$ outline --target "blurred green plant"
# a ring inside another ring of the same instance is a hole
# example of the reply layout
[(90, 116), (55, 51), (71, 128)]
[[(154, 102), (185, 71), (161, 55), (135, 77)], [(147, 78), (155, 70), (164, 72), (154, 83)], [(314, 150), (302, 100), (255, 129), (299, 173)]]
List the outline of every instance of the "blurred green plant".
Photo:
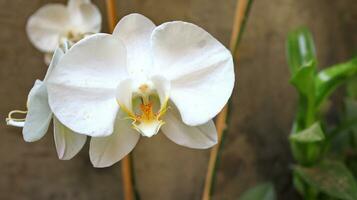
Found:
[[(294, 185), (298, 192), (307, 200), (323, 200), (328, 199), (353, 200), (357, 200), (357, 184), (356, 180), (357, 170), (357, 89), (357, 57), (346, 62), (328, 67), (320, 71), (317, 68), (317, 58), (313, 39), (310, 31), (306, 28), (300, 28), (289, 33), (286, 44), (288, 62), (291, 74), (291, 78), (290, 82), (297, 90), (299, 97), (296, 114), (292, 130), (289, 139), (293, 156), (297, 163), (293, 168), (293, 179)], [(332, 125), (326, 122), (325, 118), (329, 97), (339, 86), (345, 84), (346, 86), (346, 94), (344, 104), (344, 109), (338, 123)]]
[[(307, 28), (303, 27), (290, 32), (286, 41), (287, 59), (291, 75), (290, 83), (295, 87), (299, 95), (296, 114), (295, 118), (289, 139), (292, 153), (296, 163), (292, 168), (293, 172), (293, 183), (296, 189), (302, 196), (305, 200), (357, 200), (357, 56), (348, 61), (328, 67), (320, 71), (317, 68), (317, 60), (315, 47), (312, 35)], [(332, 125), (328, 123), (325, 116), (329, 106), (329, 98), (334, 91), (343, 84), (346, 89), (344, 100), (344, 105), (338, 122)], [(239, 199), (242, 200), (275, 200), (276, 196), (274, 188), (272, 183), (264, 183), (256, 186), (245, 192)]]
[(275, 191), (274, 186), (272, 183), (268, 182), (267, 183), (263, 183), (259, 184), (243, 193), (239, 200), (277, 200)]

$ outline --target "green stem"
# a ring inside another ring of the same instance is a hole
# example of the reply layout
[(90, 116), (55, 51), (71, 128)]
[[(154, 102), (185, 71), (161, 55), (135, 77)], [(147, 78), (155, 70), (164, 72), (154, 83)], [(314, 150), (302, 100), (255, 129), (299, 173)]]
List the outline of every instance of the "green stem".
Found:
[(312, 98), (308, 99), (307, 111), (307, 115), (305, 123), (305, 128), (308, 128), (309, 127), (316, 121), (315, 116), (315, 104), (314, 99), (310, 99)]

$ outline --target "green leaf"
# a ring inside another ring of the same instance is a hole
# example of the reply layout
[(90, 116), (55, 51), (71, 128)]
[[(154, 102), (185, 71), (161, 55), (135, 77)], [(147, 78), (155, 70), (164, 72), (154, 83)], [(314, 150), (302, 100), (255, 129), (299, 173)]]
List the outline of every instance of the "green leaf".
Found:
[(298, 174), (306, 183), (314, 187), (320, 191), (332, 197), (338, 198), (342, 200), (357, 200), (357, 184), (353, 176), (346, 166), (342, 163), (337, 161), (325, 161), (315, 166), (310, 168), (299, 166), (294, 167), (294, 172)]
[(320, 159), (323, 152), (322, 143), (325, 142), (325, 136), (321, 127), (319, 123), (315, 121), (315, 123), (310, 126), (310, 127), (299, 132), (294, 133), (290, 135), (290, 139), (291, 143), (290, 143), (292, 151), (294, 157), (298, 162), (298, 163), (302, 164), (306, 166), (309, 166), (315, 163), (316, 163), (316, 161)]
[(263, 183), (256, 186), (250, 189), (244, 193), (243, 194), (239, 199), (240, 200), (276, 200), (276, 195), (275, 191), (274, 186), (272, 183), (268, 182), (269, 183)]
[(288, 62), (292, 76), (293, 75), (299, 70), (297, 69), (301, 68), (303, 66), (307, 65), (307, 63), (313, 63), (314, 68), (316, 68), (317, 62), (315, 49), (313, 40), (312, 36), (310, 32), (307, 28), (303, 27), (300, 28), (289, 33), (288, 38), (286, 43), (287, 55)]
[(357, 76), (357, 57), (349, 61), (344, 63), (338, 64), (334, 66), (325, 69), (318, 73), (315, 80), (316, 84), (316, 105), (319, 106), (323, 103), (326, 98), (341, 84), (345, 82), (350, 78), (355, 77)]
[(316, 69), (314, 67), (312, 62), (308, 62), (307, 64), (297, 70), (290, 81), (291, 84), (294, 85), (299, 92), (300, 93), (307, 97), (312, 96), (314, 96), (315, 84), (314, 80), (315, 80)]
[(348, 168), (349, 168), (351, 172), (354, 176), (355, 177), (357, 177), (357, 161), (356, 157), (353, 157), (351, 158), (347, 160), (346, 159), (346, 164)]
[(290, 83), (295, 86), (299, 93), (299, 101), (297, 114), (295, 119), (294, 126), (292, 132), (297, 132), (304, 129), (315, 121), (315, 85), (316, 68), (317, 62), (314, 44), (312, 36), (310, 32), (307, 28), (302, 27), (289, 33), (288, 38), (286, 44), (287, 56), (288, 62), (292, 76)]
[(306, 193), (306, 184), (300, 176), (294, 171), (293, 172), (293, 182), (294, 188), (298, 191), (300, 195), (304, 195), (302, 194)]
[(325, 138), (323, 131), (319, 122), (316, 122), (311, 126), (309, 128), (297, 133), (293, 134), (290, 135), (290, 140), (295, 142), (304, 143), (311, 143), (323, 141)]
[(348, 82), (347, 87), (347, 96), (355, 100), (357, 100), (357, 77), (356, 77), (352, 79)]
[(295, 86), (299, 93), (299, 100), (297, 114), (295, 119), (293, 132), (296, 132), (306, 128), (306, 127), (310, 125), (314, 122), (315, 114), (315, 83), (314, 81), (316, 73), (316, 69), (314, 67), (311, 62), (304, 66), (299, 68), (290, 81), (291, 84)]
[(324, 140), (324, 135), (319, 124), (314, 122), (316, 122), (315, 92), (315, 81), (316, 70), (313, 63), (309, 62), (304, 66), (298, 69), (298, 70), (292, 78), (290, 82), (296, 87), (299, 93), (299, 98), (297, 114), (295, 118), (294, 124), (291, 136), (290, 136), (292, 152), (295, 159), (301, 164), (307, 165), (311, 165), (319, 159), (321, 154), (321, 150), (319, 142)]

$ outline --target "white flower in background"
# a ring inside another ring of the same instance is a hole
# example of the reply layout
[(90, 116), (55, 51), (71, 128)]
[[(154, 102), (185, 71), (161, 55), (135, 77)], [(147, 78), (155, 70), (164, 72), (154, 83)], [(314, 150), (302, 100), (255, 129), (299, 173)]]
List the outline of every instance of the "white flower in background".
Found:
[(67, 6), (55, 3), (45, 5), (36, 11), (28, 20), (26, 29), (29, 39), (36, 48), (45, 53), (45, 59), (47, 64), (51, 60), (52, 54), (62, 40), (69, 40), (72, 45), (87, 35), (100, 32), (101, 26), (101, 15), (97, 7), (88, 0), (68, 0)]
[(48, 81), (49, 104), (53, 112), (62, 123), (76, 132), (93, 136), (90, 145), (90, 157), (94, 167), (107, 167), (120, 160), (134, 148), (139, 139), (140, 135), (150, 137), (156, 134), (160, 130), (170, 139), (178, 144), (192, 148), (208, 148), (217, 143), (216, 129), (212, 120), (226, 104), (232, 92), (234, 83), (234, 67), (232, 57), (229, 51), (213, 37), (201, 28), (193, 24), (179, 21), (165, 23), (157, 27), (147, 18), (138, 14), (132, 14), (123, 18), (117, 25), (112, 35), (108, 34), (96, 34), (83, 39), (71, 48), (59, 62)]
[(47, 80), (48, 78), (60, 59), (64, 56), (64, 52), (61, 48), (57, 48), (55, 52), (52, 60), (45, 77), (43, 81), (37, 80), (36, 81), (28, 96), (27, 105), (28, 111), (25, 119), (13, 119), (11, 115), (15, 112), (15, 113), (19, 111), (10, 112), (9, 116), (7, 119), (7, 124), (12, 126), (23, 127), (23, 134), (24, 140), (28, 142), (32, 142), (36, 141), (40, 139), (47, 133), (49, 125), (53, 117), (54, 129), (54, 136), (56, 148), (59, 158), (63, 160), (67, 160), (70, 159), (78, 153), (84, 145), (86, 140), (86, 135), (83, 135), (75, 133), (60, 123), (56, 117), (54, 117), (48, 103), (47, 84)]

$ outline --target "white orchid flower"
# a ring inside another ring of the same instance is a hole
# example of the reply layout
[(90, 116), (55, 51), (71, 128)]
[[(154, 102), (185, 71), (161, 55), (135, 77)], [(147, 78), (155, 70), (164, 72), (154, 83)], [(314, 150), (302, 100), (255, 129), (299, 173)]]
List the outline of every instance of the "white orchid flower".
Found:
[(90, 157), (94, 167), (107, 167), (118, 161), (130, 152), (135, 146), (139, 139), (140, 135), (150, 137), (157, 134), (160, 129), (170, 140), (187, 147), (201, 149), (208, 148), (217, 143), (216, 129), (212, 120), (226, 104), (232, 92), (235, 78), (233, 61), (230, 51), (203, 29), (193, 24), (179, 21), (165, 23), (157, 27), (149, 19), (139, 14), (132, 14), (123, 18), (117, 25), (112, 35), (108, 34), (96, 34), (83, 39), (71, 48), (59, 62), (48, 81), (49, 104), (54, 113), (62, 123), (74, 131), (82, 134), (86, 134), (93, 137), (90, 143)]
[(27, 34), (31, 42), (36, 48), (45, 53), (45, 58), (46, 62), (51, 61), (52, 54), (62, 40), (68, 40), (73, 44), (89, 34), (98, 33), (101, 28), (101, 15), (98, 8), (88, 0), (69, 0), (66, 6), (58, 3), (47, 4), (36, 11), (28, 20), (26, 28)]
[(24, 119), (13, 119), (12, 114), (19, 111), (10, 112), (9, 116), (7, 119), (7, 124), (12, 126), (23, 127), (23, 134), (24, 140), (28, 142), (32, 142), (36, 141), (40, 139), (47, 133), (50, 123), (53, 117), (54, 129), (54, 136), (56, 148), (59, 158), (63, 160), (68, 160), (75, 156), (81, 149), (84, 145), (86, 140), (86, 135), (83, 135), (75, 133), (66, 127), (53, 115), (48, 103), (47, 84), (47, 80), (53, 70), (59, 61), (63, 56), (64, 52), (61, 48), (57, 48), (55, 52), (52, 60), (45, 77), (43, 81), (37, 80), (36, 81), (33, 87), (30, 91), (28, 97), (27, 105), (28, 111), (19, 113), (27, 113), (26, 118)]

